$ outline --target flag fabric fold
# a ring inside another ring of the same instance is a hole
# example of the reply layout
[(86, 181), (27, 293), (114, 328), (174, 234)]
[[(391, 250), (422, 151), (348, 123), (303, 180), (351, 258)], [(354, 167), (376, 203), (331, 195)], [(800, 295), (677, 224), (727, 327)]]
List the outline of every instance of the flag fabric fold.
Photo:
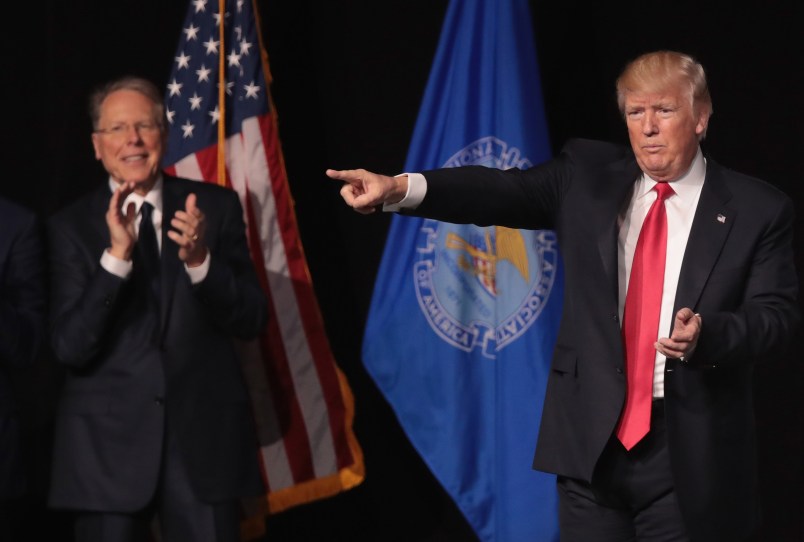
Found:
[[(546, 381), (562, 306), (563, 282), (556, 236), (553, 231), (530, 231), (451, 224), (395, 214), (375, 285), (363, 341), (363, 361), (368, 371), (393, 408), (407, 436), (483, 542), (557, 541), (557, 500), (554, 476), (531, 470)], [(527, 0), (452, 0), (447, 13), (406, 162), (406, 171), (469, 165), (525, 169), (551, 157), (539, 81), (537, 60)]]
[(277, 129), (277, 116), (270, 95), (270, 72), (262, 43), (257, 8), (251, 0), (190, 1), (166, 91), (166, 112), (169, 124), (168, 146), (164, 166), (166, 173), (230, 187), (241, 197), (252, 259), (269, 302), (270, 320), (260, 340), (242, 345), (243, 369), (251, 395), (260, 447), (259, 452), (267, 489), (267, 511), (258, 506), (252, 513), (276, 512), (346, 490), (360, 483), (365, 478), (362, 452), (352, 430), (354, 403), (350, 388), (331, 353), (300, 240)]

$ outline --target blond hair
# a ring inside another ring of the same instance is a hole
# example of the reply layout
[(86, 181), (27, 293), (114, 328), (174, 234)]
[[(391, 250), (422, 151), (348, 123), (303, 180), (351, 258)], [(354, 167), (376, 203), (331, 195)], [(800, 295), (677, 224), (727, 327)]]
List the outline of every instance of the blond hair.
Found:
[(691, 56), (678, 52), (665, 50), (643, 54), (627, 64), (618, 78), (616, 84), (618, 106), (621, 113), (625, 114), (625, 97), (628, 92), (662, 93), (677, 85), (687, 85), (694, 114), (705, 114), (710, 117), (713, 112), (712, 103), (703, 66)]

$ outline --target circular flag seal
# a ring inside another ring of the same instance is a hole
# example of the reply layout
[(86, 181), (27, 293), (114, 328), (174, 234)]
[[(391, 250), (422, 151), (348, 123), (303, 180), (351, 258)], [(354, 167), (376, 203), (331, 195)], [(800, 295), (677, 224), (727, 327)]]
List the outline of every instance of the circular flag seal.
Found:
[[(417, 248), (418, 258), (414, 266), (415, 289), (421, 310), (434, 332), (447, 343), (468, 353), (478, 349), (485, 357), (494, 358), (496, 353), (520, 337), (538, 318), (550, 295), (557, 270), (557, 242), (554, 232), (547, 230), (517, 230), (498, 226), (488, 227), (452, 224), (426, 219), (422, 225)], [(480, 165), (502, 169), (517, 167), (523, 169), (531, 165), (519, 150), (490, 135), (475, 141), (451, 157), (443, 167)]]

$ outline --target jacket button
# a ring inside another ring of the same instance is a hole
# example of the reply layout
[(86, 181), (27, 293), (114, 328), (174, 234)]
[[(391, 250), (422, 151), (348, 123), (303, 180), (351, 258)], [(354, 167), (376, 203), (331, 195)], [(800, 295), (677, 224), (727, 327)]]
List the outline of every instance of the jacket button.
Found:
[(159, 406), (162, 406), (164, 403), (164, 398), (160, 396), (155, 396), (154, 399), (154, 403)]
[(618, 374), (622, 374), (623, 373), (623, 369), (619, 367), (616, 367), (616, 371)]

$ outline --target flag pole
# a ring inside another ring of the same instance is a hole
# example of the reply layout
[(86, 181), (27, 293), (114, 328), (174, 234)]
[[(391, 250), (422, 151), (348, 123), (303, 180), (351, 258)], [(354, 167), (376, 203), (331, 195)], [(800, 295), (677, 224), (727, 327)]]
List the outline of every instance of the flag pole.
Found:
[(218, 74), (219, 74), (218, 99), (218, 104), (219, 108), (217, 154), (217, 184), (221, 186), (226, 186), (226, 165), (225, 160), (226, 156), (225, 151), (226, 136), (225, 131), (226, 126), (225, 119), (225, 99), (226, 83), (225, 74), (224, 35), (226, 0), (219, 0), (219, 9), (220, 19), (219, 30), (220, 48)]

